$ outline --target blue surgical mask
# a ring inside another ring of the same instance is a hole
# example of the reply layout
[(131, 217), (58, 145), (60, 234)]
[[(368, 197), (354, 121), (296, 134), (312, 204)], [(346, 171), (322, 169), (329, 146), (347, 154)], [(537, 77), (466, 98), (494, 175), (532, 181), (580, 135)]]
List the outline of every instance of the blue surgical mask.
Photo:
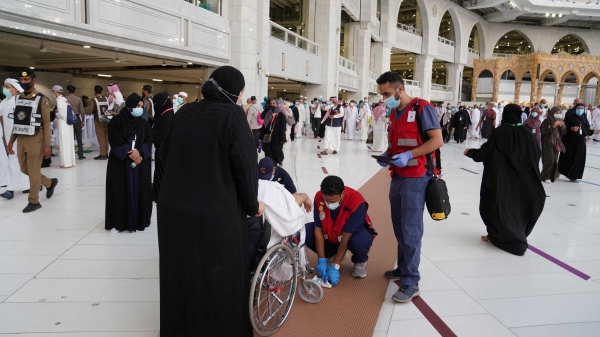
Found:
[(6, 98), (8, 98), (12, 96), (12, 95), (9, 89), (4, 87), (3, 88), (3, 93)]
[(384, 100), (384, 104), (385, 104), (388, 110), (387, 114), (389, 115), (393, 109), (397, 108), (400, 104), (401, 99), (396, 99), (394, 95), (391, 96)]
[(134, 117), (138, 117), (142, 116), (143, 112), (143, 108), (133, 108), (131, 112)]
[(546, 106), (546, 104), (542, 103), (540, 105), (541, 108), (545, 108)]
[(583, 109), (576, 109), (576, 114), (579, 116), (583, 115), (584, 111)]
[(538, 113), (537, 112), (533, 112), (532, 114), (531, 112), (532, 117), (534, 117), (534, 118), (538, 116)]
[(183, 98), (179, 97), (177, 99), (177, 103), (179, 104), (183, 104)]

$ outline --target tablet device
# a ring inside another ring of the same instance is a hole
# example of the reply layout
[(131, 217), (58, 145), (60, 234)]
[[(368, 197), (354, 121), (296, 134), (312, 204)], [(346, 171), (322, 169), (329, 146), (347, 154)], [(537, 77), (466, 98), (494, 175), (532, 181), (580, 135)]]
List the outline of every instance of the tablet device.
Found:
[(372, 158), (374, 158), (378, 160), (383, 162), (390, 163), (390, 161), (393, 159), (390, 157), (376, 155), (372, 155)]

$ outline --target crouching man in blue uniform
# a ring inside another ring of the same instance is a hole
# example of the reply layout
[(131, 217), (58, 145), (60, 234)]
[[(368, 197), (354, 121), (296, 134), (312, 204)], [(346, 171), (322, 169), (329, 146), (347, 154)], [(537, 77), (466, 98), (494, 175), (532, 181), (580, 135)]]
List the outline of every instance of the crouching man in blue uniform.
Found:
[(339, 282), (339, 275), (340, 263), (344, 260), (348, 250), (353, 254), (351, 260), (355, 264), (351, 275), (355, 278), (366, 278), (366, 264), (371, 246), (376, 233), (371, 225), (371, 221), (367, 213), (368, 205), (360, 193), (344, 185), (342, 179), (336, 176), (328, 176), (321, 183), (320, 191), (316, 193), (314, 201), (314, 222), (306, 223), (306, 246), (319, 255), (316, 270), (321, 276), (324, 282), (329, 281), (333, 287)]

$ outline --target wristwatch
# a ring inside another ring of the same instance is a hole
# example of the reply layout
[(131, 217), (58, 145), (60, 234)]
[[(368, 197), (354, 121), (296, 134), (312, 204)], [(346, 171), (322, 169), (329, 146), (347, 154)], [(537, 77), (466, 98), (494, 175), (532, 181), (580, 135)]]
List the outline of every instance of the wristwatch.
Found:
[(341, 269), (340, 268), (340, 265), (338, 264), (333, 264), (333, 267), (337, 270)]

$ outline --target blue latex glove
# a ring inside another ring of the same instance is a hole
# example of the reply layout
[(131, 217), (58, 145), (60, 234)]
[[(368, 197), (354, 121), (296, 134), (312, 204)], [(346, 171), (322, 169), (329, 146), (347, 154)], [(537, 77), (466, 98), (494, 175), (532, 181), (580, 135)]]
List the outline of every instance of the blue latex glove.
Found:
[(317, 264), (316, 270), (320, 275), (324, 282), (326, 281), (328, 265), (327, 267), (327, 259), (325, 258), (318, 258), (318, 266)]
[(411, 151), (407, 151), (393, 156), (391, 162), (394, 166), (399, 167), (404, 167), (407, 165), (408, 161), (412, 159), (413, 157)]
[(340, 278), (339, 270), (336, 269), (332, 266), (330, 266), (327, 271), (327, 277), (329, 281), (332, 286), (336, 286), (339, 282), (339, 276)]
[[(387, 167), (388, 165), (388, 163), (381, 161), (377, 160), (377, 163), (382, 167)], [(389, 156), (385, 151), (383, 154), (382, 152), (379, 156), (385, 157), (389, 157)]]

